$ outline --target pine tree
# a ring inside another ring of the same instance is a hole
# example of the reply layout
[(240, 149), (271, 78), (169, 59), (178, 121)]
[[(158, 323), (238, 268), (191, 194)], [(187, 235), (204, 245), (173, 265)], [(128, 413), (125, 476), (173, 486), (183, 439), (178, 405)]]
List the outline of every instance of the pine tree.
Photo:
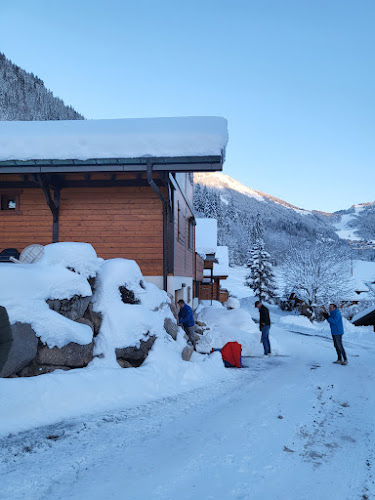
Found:
[(258, 240), (262, 240), (263, 238), (264, 230), (261, 218), (260, 213), (257, 213), (256, 219), (254, 224), (251, 230), (251, 238), (254, 243)]
[(272, 271), (271, 257), (269, 253), (264, 250), (264, 242), (262, 239), (258, 238), (251, 248), (248, 255), (247, 267), (249, 268), (249, 273), (245, 279), (245, 285), (252, 289), (256, 297), (261, 301), (268, 301), (274, 297), (276, 288), (274, 280), (274, 275)]

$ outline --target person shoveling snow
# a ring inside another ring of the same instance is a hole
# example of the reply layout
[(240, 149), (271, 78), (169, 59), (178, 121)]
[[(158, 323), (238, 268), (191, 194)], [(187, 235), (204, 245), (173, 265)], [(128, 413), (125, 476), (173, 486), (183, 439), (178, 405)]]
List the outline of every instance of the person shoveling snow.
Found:
[(179, 324), (183, 327), (188, 337), (190, 342), (196, 351), (195, 329), (194, 327), (195, 323), (192, 310), (190, 306), (185, 303), (181, 298), (178, 302), (180, 309), (178, 316)]

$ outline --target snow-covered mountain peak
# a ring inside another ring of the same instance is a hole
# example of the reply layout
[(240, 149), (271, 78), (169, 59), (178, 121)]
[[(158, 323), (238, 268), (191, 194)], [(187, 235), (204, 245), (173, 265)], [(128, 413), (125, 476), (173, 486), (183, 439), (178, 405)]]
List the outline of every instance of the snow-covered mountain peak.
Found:
[(206, 172), (198, 172), (194, 174), (194, 181), (197, 183), (221, 190), (226, 189), (230, 189), (246, 195), (257, 199), (260, 201), (264, 201), (264, 198), (261, 193), (240, 183), (240, 182), (234, 179), (227, 175), (217, 172), (210, 173)]
[[(225, 174), (218, 172), (210, 173), (204, 172), (194, 173), (194, 179), (195, 183), (207, 186), (207, 187), (221, 190), (228, 189), (255, 199), (259, 201), (264, 201), (268, 200), (294, 210), (303, 215), (310, 214), (312, 213), (310, 211), (297, 207), (285, 201), (273, 196), (260, 191), (255, 190), (244, 185), (238, 181)], [(226, 202), (225, 196), (221, 199)]]

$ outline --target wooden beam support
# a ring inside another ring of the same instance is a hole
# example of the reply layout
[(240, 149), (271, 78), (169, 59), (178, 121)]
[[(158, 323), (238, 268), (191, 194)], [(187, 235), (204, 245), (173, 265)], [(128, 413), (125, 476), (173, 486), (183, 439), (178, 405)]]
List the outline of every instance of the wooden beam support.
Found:
[(46, 199), (46, 201), (52, 213), (53, 217), (52, 240), (53, 244), (58, 241), (59, 224), (59, 214), (60, 192), (60, 188), (55, 188), (53, 198), (51, 194), (49, 180), (47, 175), (38, 174), (34, 174), (34, 177), (42, 189)]

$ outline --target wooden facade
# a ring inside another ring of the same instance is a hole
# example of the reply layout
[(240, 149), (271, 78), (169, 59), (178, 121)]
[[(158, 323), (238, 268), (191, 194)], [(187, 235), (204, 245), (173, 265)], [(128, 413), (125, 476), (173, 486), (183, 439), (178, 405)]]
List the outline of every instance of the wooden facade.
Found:
[[(15, 208), (9, 209), (4, 205), (0, 211), (0, 251), (9, 248), (15, 248), (20, 251), (30, 244), (47, 244), (60, 241), (88, 242), (93, 245), (99, 257), (106, 259), (117, 257), (136, 260), (145, 276), (163, 276), (164, 271), (169, 276), (189, 277), (192, 281), (203, 276), (203, 261), (195, 252), (195, 222), (188, 193), (183, 192), (176, 178), (164, 173), (154, 175), (154, 181), (160, 194), (166, 201), (166, 209), (154, 188), (149, 184), (146, 173), (110, 173), (50, 175), (45, 176), (44, 187), (38, 178), (32, 175), (12, 174), (0, 175), (0, 195), (4, 201), (13, 200)], [(57, 210), (57, 221), (49, 203), (54, 202)]]
[(192, 209), (193, 193), (193, 171), (222, 171), (227, 141), (227, 121), (219, 117), (179, 117), (142, 119), (33, 122), (1, 122), (0, 126), (5, 138), (0, 157), (0, 252), (7, 250), (0, 258), (4, 262), (31, 244), (46, 244), (63, 241), (79, 241), (91, 243), (99, 256), (105, 259), (117, 257), (135, 260), (140, 266), (142, 273), (152, 282), (177, 296), (190, 299), (194, 278), (201, 278), (200, 260), (195, 255), (195, 221)]
[(191, 206), (188, 203), (182, 191), (176, 189), (174, 197), (174, 227), (175, 243), (174, 250), (175, 274), (181, 276), (190, 276), (194, 277), (195, 273), (195, 226), (194, 217)]

